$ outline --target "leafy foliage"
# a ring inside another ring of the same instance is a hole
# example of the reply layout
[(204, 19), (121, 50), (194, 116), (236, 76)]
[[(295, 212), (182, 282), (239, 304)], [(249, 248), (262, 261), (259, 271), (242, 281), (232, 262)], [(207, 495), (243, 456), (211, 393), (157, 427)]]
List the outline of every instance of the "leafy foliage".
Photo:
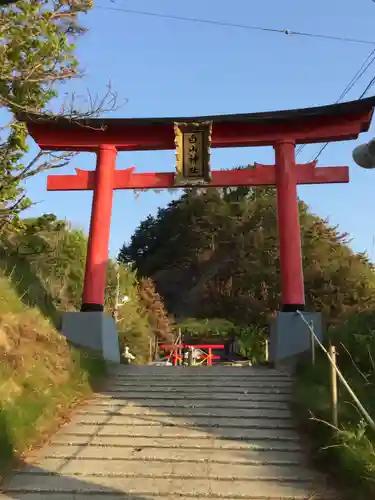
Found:
[(181, 332), (183, 338), (188, 338), (190, 342), (195, 339), (199, 340), (204, 343), (221, 343), (232, 339), (236, 341), (236, 354), (242, 356), (247, 359), (253, 364), (258, 364), (266, 361), (266, 329), (255, 325), (245, 326), (247, 325), (237, 325), (225, 319), (213, 318), (198, 319), (188, 318), (177, 324), (178, 328)]
[[(180, 199), (169, 204), (167, 208), (159, 210), (155, 218), (151, 216), (142, 222), (133, 235), (129, 244), (124, 244), (119, 255), (119, 261), (133, 264), (141, 276), (152, 277), (170, 312), (182, 317), (223, 318), (238, 324), (252, 324), (267, 325), (269, 319), (280, 306), (280, 283), (278, 237), (275, 192), (272, 188), (262, 189), (241, 188), (237, 189), (206, 190), (202, 189), (186, 191)], [(344, 314), (370, 307), (374, 304), (375, 273), (365, 255), (353, 253), (348, 246), (348, 237), (329, 226), (327, 222), (311, 214), (304, 203), (300, 202), (300, 209), (305, 283), (307, 307), (322, 312), (328, 322), (335, 322)]]
[[(75, 53), (75, 39), (86, 31), (78, 21), (79, 14), (86, 13), (92, 6), (92, 0), (39, 0), (20, 0), (15, 4), (2, 7), (0, 11), (0, 107), (5, 111), (4, 116), (5, 122), (1, 124), (0, 151), (0, 228), (8, 221), (31, 204), (25, 195), (22, 181), (48, 168), (64, 165), (69, 161), (69, 155), (55, 156), (42, 153), (27, 163), (23, 162), (24, 155), (28, 150), (26, 125), (15, 118), (21, 114), (45, 112), (47, 104), (57, 96), (57, 85), (79, 75), (78, 63)], [(78, 112), (71, 108), (67, 114), (74, 117)]]
[[(11, 278), (23, 301), (29, 306), (37, 307), (59, 327), (61, 312), (79, 310), (81, 305), (87, 242), (87, 238), (80, 230), (74, 229), (65, 221), (57, 220), (54, 214), (46, 214), (38, 218), (21, 220), (17, 231), (3, 233), (0, 239), (0, 260), (2, 268)], [(136, 354), (138, 362), (142, 363), (148, 360), (150, 349), (150, 341), (156, 336), (159, 340), (170, 341), (173, 335), (171, 325), (161, 300), (150, 280), (142, 280), (139, 284), (134, 272), (123, 267), (110, 260), (107, 267), (107, 282), (105, 304), (106, 312), (113, 316), (117, 297), (127, 296), (129, 300), (120, 307), (118, 317), (118, 328), (122, 346), (128, 345), (132, 352)]]
[[(325, 467), (330, 464), (331, 471), (348, 491), (348, 498), (365, 499), (374, 497), (375, 491), (375, 435), (363, 419), (344, 387), (339, 384), (339, 429), (333, 429), (324, 423), (331, 421), (330, 369), (329, 362), (320, 351), (315, 367), (308, 363), (301, 363), (298, 372), (297, 395), (298, 407), (304, 417), (312, 415), (313, 419), (309, 421), (309, 429), (313, 436), (318, 458), (323, 461)], [(371, 416), (375, 420), (375, 309), (370, 309), (360, 313), (349, 314), (341, 325), (330, 328), (328, 341), (335, 345), (338, 352), (337, 361), (340, 369), (353, 390)]]
[(123, 352), (125, 346), (129, 347), (131, 352), (136, 356), (135, 363), (142, 364), (149, 360), (150, 348), (150, 343), (153, 337), (152, 328), (148, 321), (148, 313), (141, 302), (138, 291), (138, 285), (135, 273), (130, 270), (118, 266), (113, 262), (109, 260), (107, 271), (106, 306), (106, 310), (109, 314), (114, 315), (117, 297), (127, 296), (128, 300), (119, 307), (117, 318), (117, 324), (121, 348)]
[(188, 318), (177, 324), (178, 329), (181, 331), (182, 335), (191, 338), (198, 337), (196, 338), (207, 337), (228, 338), (236, 331), (237, 327), (232, 323), (224, 319), (210, 318), (202, 319)]
[(2, 265), (13, 277), (21, 294), (29, 305), (43, 307), (43, 313), (53, 318), (57, 325), (57, 310), (74, 310), (79, 309), (83, 282), (87, 240), (82, 231), (73, 229), (64, 221), (60, 221), (52, 214), (46, 214), (38, 218), (22, 220), (17, 231), (3, 233), (0, 240), (2, 255)]
[(174, 336), (172, 330), (172, 323), (166, 312), (164, 305), (158, 293), (156, 292), (154, 284), (150, 278), (143, 278), (139, 280), (138, 293), (140, 301), (143, 307), (147, 312), (148, 323), (154, 336), (160, 341), (169, 342), (173, 342)]

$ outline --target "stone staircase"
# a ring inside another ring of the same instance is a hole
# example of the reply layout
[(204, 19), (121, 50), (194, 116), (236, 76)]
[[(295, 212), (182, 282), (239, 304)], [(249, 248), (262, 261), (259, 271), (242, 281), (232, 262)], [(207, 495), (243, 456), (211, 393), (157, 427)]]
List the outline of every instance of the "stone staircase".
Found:
[(308, 467), (298, 435), (295, 430), (289, 405), (292, 395), (292, 380), (288, 374), (267, 368), (218, 366), (209, 368), (135, 367), (120, 366), (113, 370), (113, 377), (106, 391), (97, 395), (85, 406), (77, 410), (72, 421), (61, 429), (46, 446), (28, 460), (28, 464), (22, 469), (15, 471), (0, 495), (0, 500), (75, 500), (162, 499), (166, 500), (203, 498), (210, 499), (273, 500), (326, 500), (335, 498), (328, 490), (322, 477)]

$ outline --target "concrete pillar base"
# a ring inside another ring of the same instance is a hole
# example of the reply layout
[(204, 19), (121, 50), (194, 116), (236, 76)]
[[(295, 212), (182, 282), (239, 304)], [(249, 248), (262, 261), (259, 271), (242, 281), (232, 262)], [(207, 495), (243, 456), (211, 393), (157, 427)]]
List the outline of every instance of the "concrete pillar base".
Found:
[(68, 341), (77, 346), (80, 346), (100, 353), (105, 360), (111, 362), (120, 364), (120, 348), (118, 334), (114, 319), (101, 312), (69, 312), (62, 315), (62, 326), (61, 333), (66, 337)]
[[(311, 350), (311, 335), (308, 327), (303, 321), (297, 312), (278, 312), (270, 327), (269, 357), (269, 361), (276, 366), (285, 363), (292, 365), (296, 363), (301, 355)], [(323, 341), (323, 329), (321, 313), (307, 312), (302, 313), (309, 324), (313, 323), (313, 329), (319, 340)], [(318, 352), (319, 347), (316, 345), (316, 352)]]

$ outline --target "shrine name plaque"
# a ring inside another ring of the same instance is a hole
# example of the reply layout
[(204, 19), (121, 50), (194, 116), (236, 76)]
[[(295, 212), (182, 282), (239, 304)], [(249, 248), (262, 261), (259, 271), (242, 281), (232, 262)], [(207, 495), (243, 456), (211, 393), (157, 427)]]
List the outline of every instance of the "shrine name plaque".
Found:
[(210, 157), (212, 122), (203, 122), (199, 123), (174, 123), (176, 154), (176, 173), (174, 181), (175, 186), (188, 185), (192, 186), (206, 184), (211, 182)]

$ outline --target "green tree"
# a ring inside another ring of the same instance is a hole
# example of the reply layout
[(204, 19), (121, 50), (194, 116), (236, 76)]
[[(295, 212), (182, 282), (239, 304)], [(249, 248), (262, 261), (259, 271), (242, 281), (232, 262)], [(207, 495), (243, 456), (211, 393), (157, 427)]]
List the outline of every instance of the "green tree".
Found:
[[(44, 315), (52, 319), (57, 327), (60, 323), (61, 312), (80, 310), (84, 278), (87, 239), (81, 230), (75, 229), (67, 222), (59, 220), (52, 214), (46, 214), (40, 217), (20, 220), (18, 231), (7, 232), (0, 235), (0, 266), (11, 279), (23, 301), (28, 305), (38, 307)], [(151, 347), (154, 343), (154, 337), (164, 341), (171, 340), (171, 325), (161, 300), (155, 291), (151, 282), (139, 283), (133, 271), (118, 265), (110, 259), (107, 268), (107, 284), (105, 296), (105, 311), (113, 317), (118, 294), (120, 299), (125, 296), (129, 299), (120, 306), (118, 313), (118, 328), (121, 346), (128, 345), (136, 355), (138, 364), (148, 361)]]
[(146, 312), (149, 326), (153, 335), (160, 341), (172, 343), (174, 339), (171, 320), (168, 316), (164, 306), (164, 304), (159, 294), (156, 292), (154, 284), (150, 278), (140, 278), (138, 286), (138, 294), (140, 301)]
[[(207, 189), (191, 190), (139, 226), (128, 243), (122, 247), (119, 257), (120, 261), (133, 263), (140, 276), (149, 276), (155, 281), (158, 291), (165, 300), (169, 311), (181, 317), (210, 318), (223, 318), (238, 324), (253, 324), (266, 325), (273, 314), (280, 306), (280, 293), (279, 250), (275, 191), (271, 189), (232, 188), (223, 190)], [(355, 253), (349, 248), (347, 235), (341, 234), (320, 218), (309, 213), (307, 206), (301, 201), (299, 205), (300, 211), (305, 283), (307, 307), (313, 310), (322, 311), (328, 322), (336, 322), (346, 313), (360, 311), (375, 304), (375, 275), (372, 267), (365, 255)]]
[[(75, 51), (75, 40), (86, 31), (79, 22), (80, 15), (88, 12), (92, 5), (92, 0), (19, 0), (17, 3), (0, 8), (0, 106), (4, 112), (0, 135), (0, 229), (31, 204), (25, 193), (23, 185), (24, 180), (44, 170), (65, 165), (70, 159), (70, 154), (54, 155), (47, 152), (40, 153), (30, 161), (25, 161), (25, 154), (28, 150), (26, 125), (18, 119), (28, 114), (43, 113), (51, 114), (47, 107), (57, 96), (58, 85), (71, 79), (81, 76)], [(70, 97), (68, 102), (63, 105), (58, 114), (68, 116), (72, 119), (96, 113), (102, 108), (103, 101), (92, 103), (92, 108), (85, 113), (78, 112), (78, 103)]]

